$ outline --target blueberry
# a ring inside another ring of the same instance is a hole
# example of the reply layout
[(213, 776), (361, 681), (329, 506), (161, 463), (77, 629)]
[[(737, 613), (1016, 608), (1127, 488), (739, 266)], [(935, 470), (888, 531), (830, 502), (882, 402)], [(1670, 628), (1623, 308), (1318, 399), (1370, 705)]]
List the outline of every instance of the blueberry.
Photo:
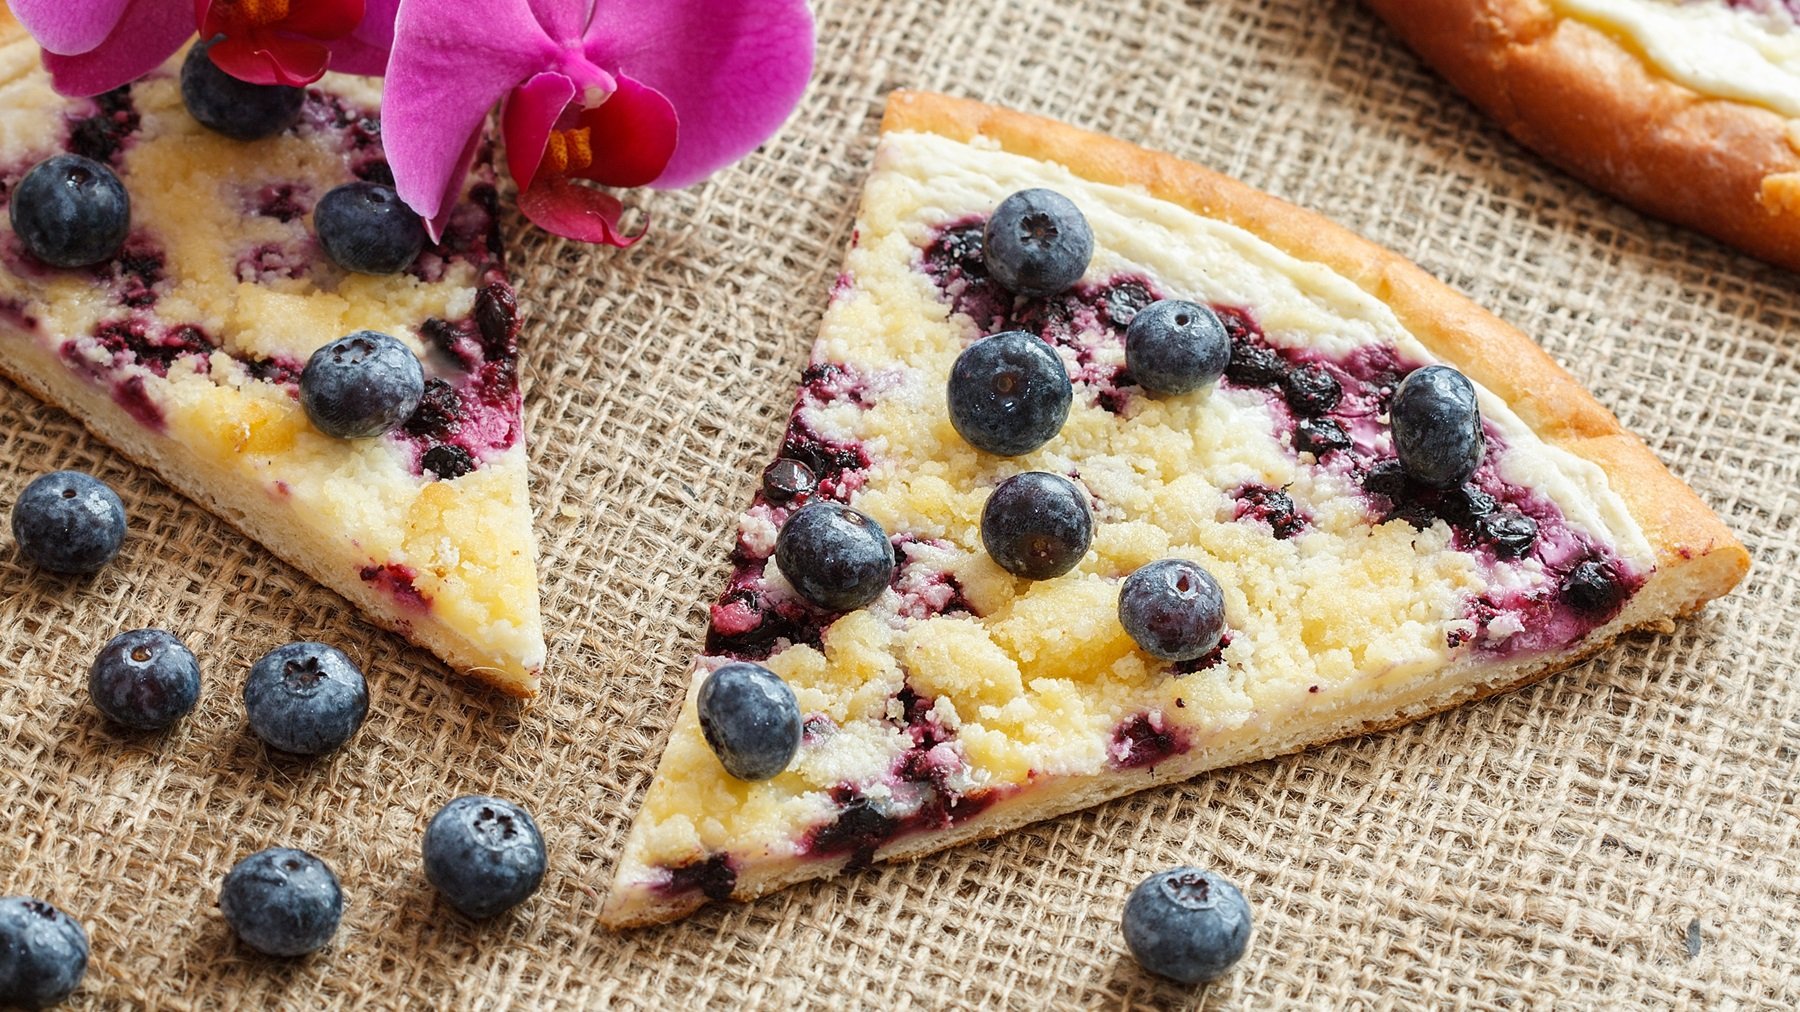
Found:
[(1307, 364), (1289, 371), (1284, 380), (1286, 400), (1295, 413), (1302, 416), (1319, 416), (1337, 406), (1342, 394), (1341, 386), (1334, 376), (1324, 367), (1316, 364)]
[(1395, 394), (1390, 409), (1391, 428), (1397, 454), (1408, 475), (1423, 485), (1436, 488), (1450, 488), (1466, 480), (1481, 462), (1484, 449), (1484, 436), (1474, 385), (1462, 374), (1449, 366), (1434, 365), (1418, 369), (1404, 379)]
[(1626, 590), (1612, 564), (1590, 558), (1578, 564), (1562, 580), (1561, 589), (1570, 605), (1578, 611), (1601, 615), (1607, 614), (1616, 608), (1626, 595)]
[(1066, 477), (1045, 472), (1032, 471), (1018, 474), (1001, 483), (989, 497), (983, 511), (980, 530), (984, 547), (999, 566), (1016, 576), (1034, 580), (1052, 579), (1073, 569), (1087, 553), (1093, 537), (1094, 521), (1085, 493)]
[(430, 471), (441, 480), (452, 480), (474, 471), (477, 464), (466, 449), (453, 444), (441, 444), (426, 451), (421, 457), (421, 466), (423, 470)]
[(758, 664), (729, 663), (712, 672), (701, 686), (697, 700), (698, 717), (706, 740), (730, 775), (749, 782), (770, 779), (786, 769), (798, 749), (802, 734), (802, 720), (794, 692), (780, 677)]
[(762, 476), (762, 489), (765, 497), (772, 503), (784, 503), (810, 496), (817, 489), (817, 478), (811, 469), (802, 461), (783, 457), (773, 462), (764, 469)]
[(182, 99), (193, 118), (208, 129), (236, 140), (250, 141), (278, 134), (298, 122), (305, 99), (305, 89), (295, 87), (251, 84), (232, 76), (219, 68), (209, 56), (216, 39), (195, 44), (184, 61), (180, 77)]
[(1311, 453), (1318, 459), (1333, 451), (1348, 449), (1352, 444), (1350, 437), (1338, 421), (1327, 418), (1304, 418), (1297, 422), (1294, 435), (1294, 446), (1297, 451)]
[(419, 405), (426, 391), (423, 369), (416, 355), (405, 345), (387, 334), (365, 330), (326, 344), (311, 356), (301, 375), (299, 386), (301, 404), (317, 429), (337, 438), (377, 437), (405, 423)]
[(1205, 656), (1218, 646), (1225, 627), (1223, 592), (1214, 578), (1199, 565), (1186, 560), (1166, 559), (1143, 565), (1124, 580), (1117, 607), (1121, 624), (1141, 649), (1154, 657), (1169, 661), (1189, 661)]
[(1478, 530), (1481, 535), (1492, 542), (1497, 555), (1503, 558), (1519, 558), (1529, 552), (1534, 545), (1538, 530), (1536, 521), (1524, 514), (1512, 511), (1505, 511), (1481, 518), (1478, 524)]
[(527, 810), (512, 802), (488, 796), (462, 796), (451, 801), (432, 816), (421, 844), (426, 876), (446, 902), (466, 916), (477, 919), (488, 919), (516, 906), (537, 891), (546, 873), (547, 859), (543, 837)]
[(359, 181), (337, 186), (320, 199), (314, 211), (314, 228), (322, 249), (332, 261), (345, 270), (363, 274), (384, 275), (398, 273), (411, 266), (423, 248), (427, 237), (421, 217), (401, 201), (393, 187)]
[(95, 572), (113, 559), (119, 551), (127, 530), (124, 506), (117, 495), (100, 480), (81, 472), (60, 471), (39, 477), (27, 486), (13, 508), (11, 523), (14, 539), (24, 556), (43, 569), (63, 574), (83, 574)]
[(321, 949), (334, 935), (343, 914), (343, 895), (338, 878), (323, 861), (302, 849), (268, 848), (239, 861), (224, 879), (218, 905), (235, 935), (250, 948), (269, 956), (298, 957)]
[(1127, 368), (1134, 382), (1155, 394), (1172, 395), (1185, 393), (1217, 381), (1230, 361), (1231, 344), (1223, 323), (1211, 309), (1189, 301), (1166, 299), (1155, 302), (1132, 317), (1124, 337)]
[(104, 164), (79, 155), (65, 154), (46, 159), (27, 172), (14, 189), (9, 208), (12, 227), (27, 251), (50, 266), (65, 268), (89, 266), (111, 259), (119, 252), (128, 236), (131, 216), (129, 195), (115, 173)]
[(351, 738), (363, 722), (369, 707), (369, 694), (363, 674), (345, 654), (330, 646), (314, 642), (298, 642), (274, 649), (256, 661), (244, 686), (243, 696), (250, 726), (259, 739), (278, 750), (299, 755), (316, 755), (337, 749)]
[(1247, 341), (1234, 343), (1225, 376), (1238, 385), (1248, 387), (1285, 385), (1287, 366), (1280, 356), (1270, 349)]
[(1050, 345), (1035, 335), (1012, 330), (975, 341), (958, 356), (951, 370), (947, 391), (949, 415), (954, 428), (971, 446), (1000, 456), (1016, 456), (1041, 447), (1057, 435), (1069, 415), (1074, 393), (1064, 364)]
[(1094, 241), (1090, 226), (1081, 212), (1069, 199), (1054, 191), (1038, 188), (1016, 192), (1002, 201), (986, 224), (983, 245), (987, 273), (1004, 288), (1029, 299), (1053, 295), (1068, 289), (1083, 277), (1092, 256)]
[(62, 1002), (80, 985), (89, 961), (89, 941), (80, 923), (47, 902), (21, 896), (0, 897), (0, 1008), (44, 1009)]
[(1245, 953), (1251, 933), (1251, 913), (1245, 898), (1235, 886), (1213, 872), (1191, 867), (1179, 867), (1150, 876), (1132, 891), (1124, 910), (1122, 929), (1128, 947), (1139, 964), (1149, 971), (1189, 984), (1215, 980), (1229, 970)]
[(109, 719), (124, 726), (141, 730), (158, 730), (169, 726), (193, 710), (201, 689), (199, 665), (195, 657), (173, 633), (157, 629), (143, 629), (123, 633), (113, 638), (98, 654), (89, 672), (89, 693), (96, 707)]
[(866, 514), (838, 503), (818, 502), (801, 507), (786, 520), (777, 538), (775, 560), (782, 574), (803, 598), (822, 608), (837, 611), (853, 610), (873, 602), (887, 587), (896, 564), (893, 548), (881, 526)]

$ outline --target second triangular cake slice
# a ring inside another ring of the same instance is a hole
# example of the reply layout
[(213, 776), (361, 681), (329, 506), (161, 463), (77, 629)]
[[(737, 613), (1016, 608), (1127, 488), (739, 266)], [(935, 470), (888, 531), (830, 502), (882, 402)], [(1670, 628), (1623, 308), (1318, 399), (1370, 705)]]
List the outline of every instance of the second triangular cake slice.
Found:
[[(936, 95), (893, 97), (855, 234), (777, 462), (741, 523), (729, 586), (713, 609), (704, 657), (623, 853), (604, 919), (617, 927), (676, 918), (710, 899), (741, 899), (874, 860), (913, 856), (1201, 772), (1415, 719), (1564, 669), (1631, 629), (1658, 628), (1731, 588), (1748, 566), (1745, 551), (1707, 508), (1531, 341), (1394, 255), (1314, 216), (1196, 166), (1052, 122)], [(946, 393), (958, 356), (991, 334), (1022, 331), (1045, 343), (1072, 381), (1072, 406), (1049, 442), (1012, 457), (976, 450)], [(1009, 195), (1040, 187), (1069, 198), (1092, 228), (1092, 257), (1074, 285), (1041, 298), (1020, 297), (997, 281), (983, 240), (990, 217)], [(1077, 488), (1092, 518), (1091, 544), (1067, 573), (1025, 580), (983, 539), (983, 515), (1000, 483), (1031, 470), (1045, 488)], [(1428, 365), (1449, 365), (1474, 383), (1480, 464), (1442, 488), (1422, 481), (1418, 454), (1401, 466), (1388, 412), (1403, 381)], [(1186, 661), (1160, 661), (1125, 627), (1120, 588), (1135, 571), (1166, 558), (1198, 565), (1218, 583), (1225, 625), (1212, 650)], [(852, 508), (880, 525), (897, 563), (871, 603), (842, 612), (811, 603), (844, 572), (783, 572), (773, 559), (785, 524), (806, 504), (824, 502), (856, 534)], [(1125, 335), (1132, 318), (1164, 298), (1210, 307), (1229, 340), (1229, 366), (1217, 383), (1154, 397), (1126, 370)], [(799, 743), (789, 760), (767, 718), (780, 691), (714, 688), (721, 752), (704, 735), (696, 703), (710, 674), (735, 661), (763, 665), (792, 690)]]

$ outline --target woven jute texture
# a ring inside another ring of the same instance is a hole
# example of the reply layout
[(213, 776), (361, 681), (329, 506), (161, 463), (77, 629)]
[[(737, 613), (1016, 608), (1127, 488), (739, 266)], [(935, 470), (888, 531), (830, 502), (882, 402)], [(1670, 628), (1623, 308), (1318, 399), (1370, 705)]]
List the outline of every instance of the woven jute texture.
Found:
[[(17, 390), (0, 383), (0, 509), (36, 474), (57, 466), (91, 469), (120, 490), (133, 521), (121, 560), (86, 582), (46, 578), (0, 547), (0, 892), (42, 895), (83, 920), (94, 957), (77, 1005), (98, 1008), (875, 1008), (1160, 1006), (1793, 1008), (1800, 1000), (1800, 687), (1794, 676), (1800, 645), (1800, 369), (1797, 279), (1635, 214), (1570, 180), (1507, 140), (1347, 0), (1113, 3), (1108, 0), (869, 0), (821, 3), (819, 72), (796, 118), (768, 147), (699, 190), (651, 197), (654, 235), (632, 252), (595, 251), (512, 228), (515, 269), (529, 314), (526, 399), (552, 661), (543, 698), (517, 707), (447, 675), (436, 661), (357, 620), (344, 605)], [(701, 914), (671, 927), (612, 936), (595, 921), (623, 835), (659, 756), (754, 476), (774, 448), (848, 234), (885, 92), (900, 85), (944, 90), (1044, 113), (1199, 160), (1333, 217), (1407, 254), (1538, 338), (1731, 521), (1757, 558), (1748, 584), (1672, 635), (1630, 641), (1540, 686), (1383, 734), (1150, 792), (977, 846)], [(1211, 865), (1244, 886), (1258, 923), (1250, 953), (1227, 979), (1203, 993), (1160, 983), (1134, 966), (1117, 931), (1121, 902), (1141, 876), (1178, 862)], [(468, 791), (527, 802), (547, 835), (552, 869), (541, 893), (512, 916), (473, 926), (436, 900), (419, 867), (419, 836), (439, 804)], [(247, 734), (237, 694), (250, 661), (296, 637), (340, 643), (366, 665), (376, 701), (352, 746), (315, 763), (274, 758)], [(221, 876), (241, 856), (276, 843), (306, 847), (335, 866), (349, 895), (345, 924), (326, 952), (292, 964), (257, 958), (233, 942), (214, 904)], [(108, 727), (85, 700), (85, 668), (112, 633), (141, 625), (179, 630), (202, 657), (208, 683), (198, 711), (169, 736), (130, 735)]]

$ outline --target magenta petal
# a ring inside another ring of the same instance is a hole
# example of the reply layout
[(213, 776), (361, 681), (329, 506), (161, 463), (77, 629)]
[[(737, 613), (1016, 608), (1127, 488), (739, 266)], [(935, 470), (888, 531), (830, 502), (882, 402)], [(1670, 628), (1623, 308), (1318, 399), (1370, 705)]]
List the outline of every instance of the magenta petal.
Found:
[(264, 85), (303, 86), (318, 80), (325, 72), (330, 53), (326, 46), (315, 40), (289, 37), (262, 30), (243, 35), (228, 35), (218, 41), (208, 52), (214, 63), (227, 74), (247, 82)]
[(575, 84), (561, 73), (547, 72), (536, 75), (509, 94), (502, 112), (501, 122), (509, 171), (521, 190), (531, 186), (544, 155), (549, 135), (575, 95)]
[(626, 235), (619, 230), (619, 222), (624, 210), (622, 203), (615, 197), (596, 189), (575, 183), (562, 176), (546, 173), (531, 188), (520, 191), (517, 203), (522, 215), (542, 229), (566, 238), (624, 248), (632, 246), (648, 233), (647, 218), (644, 228), (634, 235)]
[(653, 185), (669, 188), (693, 183), (748, 153), (774, 133), (797, 104), (811, 74), (814, 39), (813, 21), (804, 0), (667, 0), (653, 4), (630, 0), (599, 0), (584, 42), (589, 59), (654, 88), (669, 100), (680, 117), (680, 135), (672, 159)]
[(182, 47), (195, 31), (194, 11), (190, 4), (165, 0), (129, 0), (115, 31), (97, 47), (77, 55), (65, 56), (45, 51), (43, 59), (56, 91), (67, 96), (89, 96), (101, 93), (131, 82), (155, 69)]
[(617, 78), (618, 88), (602, 105), (582, 112), (581, 124), (591, 130), (592, 164), (585, 168), (571, 168), (570, 173), (612, 187), (630, 188), (649, 184), (662, 174), (678, 144), (678, 125), (676, 113), (669, 100), (654, 89), (622, 75)]
[(447, 214), (461, 188), (475, 142), (492, 107), (513, 88), (554, 62), (556, 47), (538, 25), (527, 0), (403, 0), (399, 11), (382, 104), (383, 140), (400, 197), (429, 222), (436, 223)]
[(75, 55), (88, 52), (104, 42), (121, 19), (129, 0), (83, 0), (79, 3), (68, 0), (9, 0), (9, 5), (19, 21), (44, 50), (61, 55)]
[(333, 71), (370, 76), (383, 75), (393, 45), (396, 19), (400, 0), (366, 0), (364, 19), (350, 36), (331, 43), (332, 56), (331, 67)]
[(548, 36), (556, 41), (577, 44), (582, 37), (584, 29), (588, 24), (596, 0), (529, 0), (534, 14)]

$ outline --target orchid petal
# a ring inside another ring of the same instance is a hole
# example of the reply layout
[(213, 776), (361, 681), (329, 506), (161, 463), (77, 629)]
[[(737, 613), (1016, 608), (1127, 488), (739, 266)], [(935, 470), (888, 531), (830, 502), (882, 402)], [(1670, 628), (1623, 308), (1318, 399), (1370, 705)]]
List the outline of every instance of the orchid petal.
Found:
[(593, 163), (582, 169), (571, 168), (570, 173), (609, 186), (625, 188), (643, 186), (659, 178), (679, 145), (677, 112), (668, 99), (655, 89), (621, 74), (616, 92), (601, 105), (581, 112), (580, 124), (590, 130)]
[(46, 51), (42, 59), (56, 90), (63, 95), (81, 97), (96, 95), (129, 83), (157, 68), (178, 50), (194, 33), (192, 10), (185, 4), (170, 3), (165, 0), (129, 0), (115, 30), (95, 48), (73, 55), (61, 55)]
[(401, 0), (382, 105), (383, 139), (400, 197), (426, 220), (434, 239), (458, 196), (481, 129), (492, 107), (518, 84), (555, 62), (557, 47), (542, 31), (526, 0)]
[(331, 70), (369, 76), (383, 75), (393, 45), (396, 16), (400, 0), (366, 0), (364, 19), (352, 34), (331, 44), (332, 56)]
[(550, 38), (560, 43), (574, 43), (582, 37), (583, 29), (588, 25), (595, 0), (529, 0), (534, 16)]
[(325, 44), (314, 40), (280, 35), (264, 30), (252, 30), (248, 32), (223, 36), (207, 53), (219, 68), (234, 77), (253, 84), (269, 85), (302, 86), (315, 82), (324, 75), (331, 54)]
[(544, 156), (550, 133), (575, 96), (575, 83), (561, 73), (547, 72), (538, 74), (512, 92), (507, 98), (501, 119), (509, 170), (521, 190), (530, 188)]
[(361, 0), (305, 0), (289, 4), (290, 14), (268, 27), (281, 32), (301, 35), (324, 41), (346, 38), (365, 21), (365, 3)]
[(566, 238), (624, 248), (632, 246), (648, 233), (648, 220), (638, 233), (629, 236), (620, 231), (619, 222), (625, 208), (617, 198), (596, 189), (575, 183), (560, 175), (545, 173), (531, 187), (520, 192), (517, 205), (523, 215), (540, 228)]
[(73, 3), (68, 0), (9, 0), (9, 5), (18, 20), (45, 51), (60, 55), (77, 55), (90, 51), (104, 42), (122, 18), (129, 0), (90, 0), (84, 3)]
[(652, 185), (673, 188), (695, 182), (748, 153), (777, 130), (796, 105), (812, 72), (814, 25), (804, 0), (667, 0), (653, 5), (631, 0), (600, 0), (584, 38), (586, 55), (601, 67), (614, 68), (666, 96), (680, 116), (680, 136), (671, 160)]

